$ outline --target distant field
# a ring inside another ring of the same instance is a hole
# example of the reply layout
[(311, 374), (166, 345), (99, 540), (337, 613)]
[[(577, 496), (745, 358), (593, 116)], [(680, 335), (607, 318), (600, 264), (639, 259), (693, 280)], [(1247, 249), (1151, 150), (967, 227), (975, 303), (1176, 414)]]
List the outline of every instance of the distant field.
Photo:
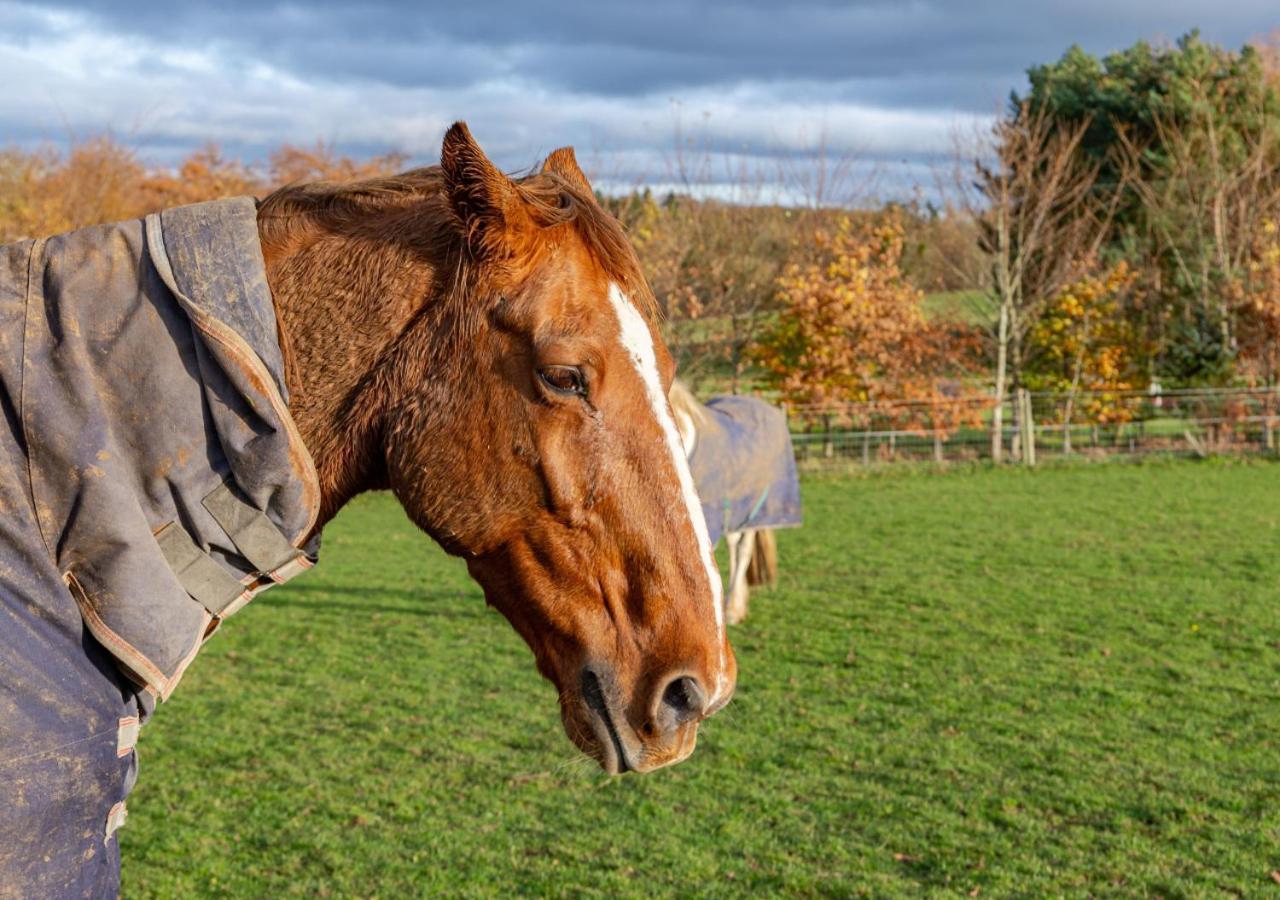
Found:
[(982, 326), (988, 325), (991, 319), (990, 301), (982, 291), (969, 290), (928, 293), (924, 296), (923, 307), (925, 314), (932, 321), (954, 322)]
[(224, 627), (141, 737), (141, 778), (122, 835), (125, 896), (362, 896), (550, 894), (567, 896), (812, 895), (1262, 895), (1280, 866), (1280, 472), (1278, 464), (1165, 463), (898, 474), (805, 482), (806, 528), (781, 534), (782, 582), (734, 633), (743, 674), (735, 702), (705, 727), (698, 751), (686, 764), (648, 776), (607, 779), (576, 757), (560, 730), (552, 687), (537, 680), (528, 651), (468, 580), (463, 569), (415, 533), (386, 496), (359, 501), (328, 529), (320, 568), (254, 603)]

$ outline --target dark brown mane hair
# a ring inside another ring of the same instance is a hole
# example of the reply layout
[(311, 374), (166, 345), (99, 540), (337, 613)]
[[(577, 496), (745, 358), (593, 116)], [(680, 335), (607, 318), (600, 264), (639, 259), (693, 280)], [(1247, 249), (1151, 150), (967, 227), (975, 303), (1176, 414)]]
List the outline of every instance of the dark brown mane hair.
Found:
[[(441, 166), (430, 166), (390, 176), (347, 183), (320, 182), (283, 186), (259, 202), (259, 227), (264, 242), (281, 248), (307, 241), (306, 234), (331, 233), (368, 233), (385, 241), (387, 220), (382, 214), (401, 212), (407, 215), (396, 217), (397, 227), (413, 229), (414, 235), (402, 235), (404, 242), (421, 247), (434, 246), (440, 258), (453, 257), (473, 264), (486, 248), (471, 247), (465, 229), (445, 198), (445, 178)], [(657, 316), (658, 305), (641, 273), (639, 262), (620, 222), (596, 202), (589, 190), (554, 172), (542, 171), (511, 180), (532, 221), (554, 245), (556, 228), (572, 227), (610, 279), (622, 286), (647, 316)]]

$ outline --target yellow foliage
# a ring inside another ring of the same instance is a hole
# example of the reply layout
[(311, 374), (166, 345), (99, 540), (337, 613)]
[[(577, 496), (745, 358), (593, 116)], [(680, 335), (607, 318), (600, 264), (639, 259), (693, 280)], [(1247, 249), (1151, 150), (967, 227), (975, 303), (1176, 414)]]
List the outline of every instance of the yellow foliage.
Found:
[(1138, 275), (1123, 261), (1103, 271), (1090, 274), (1069, 285), (1051, 300), (1032, 331), (1028, 344), (1029, 362), (1023, 379), (1031, 390), (1061, 393), (1087, 392), (1088, 396), (1076, 409), (1089, 421), (1101, 423), (1128, 421), (1133, 411), (1115, 394), (1134, 389), (1135, 336), (1121, 309), (1121, 299), (1134, 288)]

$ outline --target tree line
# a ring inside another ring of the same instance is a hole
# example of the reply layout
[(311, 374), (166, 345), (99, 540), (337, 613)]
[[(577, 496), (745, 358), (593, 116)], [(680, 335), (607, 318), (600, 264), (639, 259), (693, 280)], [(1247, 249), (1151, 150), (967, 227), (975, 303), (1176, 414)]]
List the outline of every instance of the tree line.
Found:
[[(767, 390), (793, 404), (857, 404), (891, 411), (896, 426), (946, 429), (981, 424), (981, 410), (994, 408), (993, 453), (997, 454), (1005, 397), (1018, 388), (1067, 394), (1067, 418), (1098, 423), (1123, 420), (1127, 406), (1107, 399), (1124, 391), (1235, 385), (1276, 387), (1280, 378), (1280, 66), (1274, 38), (1229, 51), (1190, 34), (1170, 46), (1141, 43), (1098, 59), (1074, 46), (1056, 61), (1030, 68), (1026, 93), (1015, 94), (990, 131), (958, 137), (955, 157), (913, 202), (871, 203), (848, 158), (833, 157), (825, 147), (792, 173), (730, 172), (731, 192), (708, 190), (712, 157), (683, 142), (675, 150), (678, 189), (659, 197), (646, 189), (600, 198), (626, 225), (665, 316), (665, 328), (685, 376), (703, 390)], [(399, 171), (407, 159), (395, 154), (357, 161), (326, 146), (282, 146), (257, 166), (229, 158), (209, 145), (175, 166), (148, 165), (122, 141), (100, 136), (62, 149), (0, 150), (0, 241), (43, 235), (213, 197), (264, 193), (277, 185), (302, 180), (346, 180)], [(800, 188), (787, 204), (760, 202), (759, 183), (772, 175)]]
[(893, 204), (874, 209), (766, 208), (639, 194), (613, 202), (632, 233), (671, 318), (676, 346), (692, 345), (692, 367), (719, 368), (732, 387), (763, 382), (793, 404), (882, 403), (904, 427), (916, 427), (922, 400), (935, 427), (950, 428), (975, 419), (975, 395), (991, 398), (993, 453), (998, 457), (1005, 398), (1018, 388), (1066, 394), (1066, 417), (1096, 423), (1123, 421), (1132, 405), (1118, 401), (1123, 392), (1234, 385), (1277, 387), (1280, 359), (1280, 64), (1274, 39), (1231, 51), (1205, 42), (1194, 31), (1170, 46), (1141, 43), (1099, 59), (1073, 46), (1059, 60), (1029, 69), (1029, 91), (1014, 95), (990, 131), (960, 138), (952, 165), (940, 176), (933, 203)]
[(394, 153), (361, 160), (338, 153), (333, 146), (321, 143), (308, 147), (286, 144), (274, 150), (264, 164), (254, 165), (229, 157), (211, 143), (187, 155), (177, 166), (147, 164), (133, 147), (109, 134), (72, 141), (66, 150), (48, 144), (30, 151), (15, 147), (0, 150), (0, 243), (52, 235), (91, 225), (136, 218), (169, 207), (240, 195), (261, 196), (282, 185), (304, 181), (345, 181), (391, 174), (404, 169), (406, 156)]

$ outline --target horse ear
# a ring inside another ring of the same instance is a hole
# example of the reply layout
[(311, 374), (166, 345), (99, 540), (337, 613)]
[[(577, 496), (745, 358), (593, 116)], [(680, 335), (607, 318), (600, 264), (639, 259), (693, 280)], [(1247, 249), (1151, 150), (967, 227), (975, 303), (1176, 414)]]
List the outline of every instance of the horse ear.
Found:
[(572, 147), (563, 147), (552, 152), (545, 161), (541, 171), (554, 173), (580, 188), (590, 195), (593, 191), (586, 176), (578, 164)]
[(488, 159), (472, 136), (465, 122), (456, 122), (446, 131), (441, 152), (441, 165), (450, 204), (466, 235), (469, 247), (476, 256), (490, 255), (504, 245), (504, 238), (527, 221), (527, 215), (515, 184)]

